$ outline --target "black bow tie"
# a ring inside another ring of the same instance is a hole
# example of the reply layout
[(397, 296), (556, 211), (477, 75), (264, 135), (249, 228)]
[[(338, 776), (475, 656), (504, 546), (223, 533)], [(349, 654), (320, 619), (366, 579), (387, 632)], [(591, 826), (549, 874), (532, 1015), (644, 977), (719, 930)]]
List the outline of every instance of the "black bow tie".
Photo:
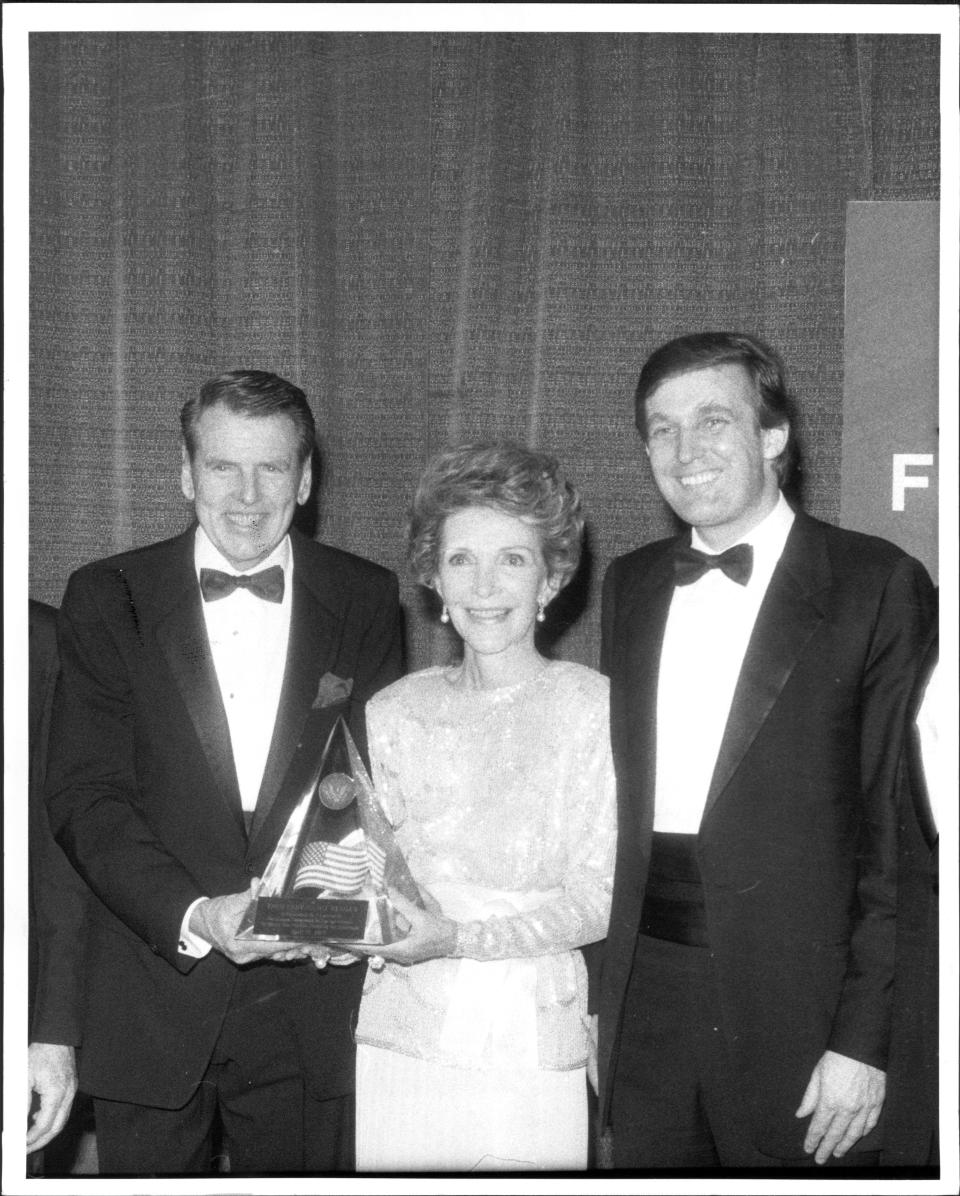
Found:
[(282, 603), (284, 591), (284, 574), (281, 566), (276, 565), (254, 574), (236, 576), (215, 569), (200, 568), (200, 587), (204, 601), (213, 601), (226, 597), (238, 588), (244, 588), (260, 598), (273, 603)]
[(675, 549), (674, 558), (675, 583), (679, 585), (688, 585), (696, 581), (712, 568), (719, 568), (732, 580), (741, 585), (746, 585), (750, 578), (753, 566), (753, 547), (746, 544), (738, 544), (717, 555), (707, 554), (687, 545), (680, 545)]

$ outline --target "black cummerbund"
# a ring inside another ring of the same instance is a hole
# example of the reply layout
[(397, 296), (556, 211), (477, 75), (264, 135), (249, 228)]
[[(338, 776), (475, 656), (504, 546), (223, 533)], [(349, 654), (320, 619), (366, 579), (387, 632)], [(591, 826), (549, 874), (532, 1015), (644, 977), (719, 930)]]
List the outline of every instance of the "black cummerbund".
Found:
[(695, 853), (697, 835), (688, 834), (653, 832), (652, 853), (641, 919), (641, 934), (690, 946), (706, 947), (708, 942), (702, 883)]

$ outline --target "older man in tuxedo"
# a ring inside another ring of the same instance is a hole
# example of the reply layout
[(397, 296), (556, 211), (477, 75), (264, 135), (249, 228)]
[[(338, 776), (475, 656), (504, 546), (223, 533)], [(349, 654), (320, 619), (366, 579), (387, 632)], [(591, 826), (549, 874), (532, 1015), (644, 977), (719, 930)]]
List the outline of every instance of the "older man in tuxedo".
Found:
[(877, 1125), (884, 1099), (897, 910), (897, 767), (915, 659), (932, 609), (932, 585), (920, 564), (888, 542), (832, 527), (793, 509), (782, 494), (794, 448), (781, 362), (771, 349), (749, 335), (706, 332), (680, 338), (659, 348), (642, 367), (636, 398), (637, 421), (657, 486), (689, 531), (622, 556), (608, 569), (603, 595), (602, 666), (611, 679), (612, 732), (619, 791), (619, 841), (611, 921), (599, 975), (600, 1125), (611, 1133), (616, 1168), (752, 1168), (877, 1162)]
[(311, 541), (290, 527), (293, 515), (310, 494), (315, 424), (302, 389), (270, 373), (235, 371), (212, 379), (182, 408), (182, 491), (194, 505), (197, 524), (176, 538), (88, 565), (71, 576), (59, 619), (62, 677), (54, 709), (47, 790), (51, 824), (60, 843), (95, 895), (90, 920), (80, 1085), (94, 1097), (101, 1173), (139, 1173), (216, 1171), (212, 1145), (221, 1139), (232, 1172), (345, 1171), (351, 1167), (352, 1022), (362, 983), (361, 967), (320, 969), (284, 944), (253, 943), (235, 938), (255, 878), (261, 875), (326, 736), (342, 713), (362, 742), (364, 701), (401, 672), (397, 578), (376, 564)]

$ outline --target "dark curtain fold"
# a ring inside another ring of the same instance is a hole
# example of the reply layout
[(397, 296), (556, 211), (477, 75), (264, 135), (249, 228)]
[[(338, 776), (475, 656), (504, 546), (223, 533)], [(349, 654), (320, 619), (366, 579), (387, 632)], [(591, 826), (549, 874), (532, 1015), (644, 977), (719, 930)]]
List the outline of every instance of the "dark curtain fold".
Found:
[[(505, 435), (557, 452), (584, 493), (591, 537), (588, 567), (560, 613), (559, 655), (595, 664), (599, 576), (612, 555), (669, 531), (670, 521), (645, 469), (632, 423), (632, 392), (643, 357), (666, 337), (703, 327), (752, 329), (784, 352), (800, 406), (808, 510), (831, 520), (838, 518), (842, 387), (845, 204), (851, 200), (933, 200), (939, 192), (938, 38), (926, 36), (579, 34), (84, 34), (31, 36), (31, 594), (56, 604), (70, 571), (86, 560), (180, 531), (190, 514), (178, 491), (177, 410), (205, 377), (239, 366), (274, 370), (304, 385), (321, 429), (323, 465), (315, 524), (318, 536), (402, 570), (404, 511), (426, 456), (452, 438)], [(441, 659), (451, 645), (413, 584), (405, 589), (412, 666)]]

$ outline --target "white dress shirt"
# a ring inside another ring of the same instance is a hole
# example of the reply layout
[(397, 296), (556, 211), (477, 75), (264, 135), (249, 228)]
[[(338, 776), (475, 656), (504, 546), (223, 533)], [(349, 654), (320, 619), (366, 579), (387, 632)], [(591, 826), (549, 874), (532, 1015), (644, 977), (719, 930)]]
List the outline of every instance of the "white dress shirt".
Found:
[[(255, 809), (274, 729), (284, 675), (290, 624), (293, 572), (293, 556), (287, 535), (268, 557), (246, 573), (255, 573), (279, 564), (284, 573), (284, 595), (281, 603), (271, 603), (240, 587), (224, 598), (202, 602), (204, 620), (228, 725), (242, 808), (248, 814)], [(201, 568), (212, 568), (234, 575), (240, 575), (209, 539), (202, 527), (197, 527), (194, 560), (198, 581)], [(200, 957), (210, 951), (209, 943), (188, 931), (190, 914), (202, 898), (190, 905), (181, 924), (180, 952)]]
[[(746, 586), (730, 580), (719, 568), (711, 569), (694, 583), (675, 588), (668, 615), (660, 658), (657, 703), (656, 781), (654, 831), (697, 834), (738, 678), (759, 609), (795, 517), (781, 493), (773, 510), (739, 542), (753, 545), (753, 570)], [(693, 529), (691, 546), (705, 552), (712, 552)]]
[[(931, 671), (917, 715), (916, 722), (919, 734), (922, 766), (934, 828), (939, 834), (939, 827), (950, 796), (948, 785), (951, 774), (948, 766), (944, 730), (944, 726), (949, 724), (944, 717), (947, 699), (941, 667), (938, 661)], [(954, 779), (953, 792), (955, 801), (956, 786)]]
[[(293, 564), (289, 537), (285, 537), (269, 556), (247, 573), (258, 572), (279, 564), (284, 570), (284, 595), (281, 603), (271, 603), (240, 587), (227, 597), (202, 603), (205, 624), (228, 723), (242, 806), (248, 813), (255, 808), (273, 732), (283, 680), (290, 622)], [(237, 576), (237, 572), (216, 549), (202, 528), (197, 529), (195, 551), (195, 564), (198, 580), (201, 568), (212, 568)]]

